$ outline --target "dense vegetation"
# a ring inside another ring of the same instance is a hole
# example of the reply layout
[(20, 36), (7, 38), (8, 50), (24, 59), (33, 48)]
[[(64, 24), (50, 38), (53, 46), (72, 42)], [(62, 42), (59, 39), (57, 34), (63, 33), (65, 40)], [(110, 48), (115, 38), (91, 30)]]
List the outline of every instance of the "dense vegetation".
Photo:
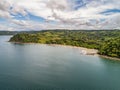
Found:
[(112, 57), (116, 57), (120, 58), (120, 37), (116, 38), (113, 38), (108, 40), (104, 42), (99, 50), (99, 53), (103, 55), (111, 56)]
[(115, 57), (120, 58), (120, 31), (118, 30), (101, 30), (97, 31), (93, 30), (84, 31), (72, 30), (48, 30), (46, 31), (42, 31), (35, 33), (28, 34), (28, 33), (17, 34), (13, 36), (10, 40), (10, 41), (15, 42), (30, 43), (34, 43), (51, 44), (56, 44), (69, 45), (81, 47), (92, 48), (97, 49), (99, 50), (99, 54)]

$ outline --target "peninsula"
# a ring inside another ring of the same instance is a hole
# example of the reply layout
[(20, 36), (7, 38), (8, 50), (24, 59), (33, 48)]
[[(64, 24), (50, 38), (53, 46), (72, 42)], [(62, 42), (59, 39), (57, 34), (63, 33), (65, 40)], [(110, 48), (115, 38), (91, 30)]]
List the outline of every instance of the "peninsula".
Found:
[[(40, 31), (36, 33), (22, 33), (14, 35), (9, 41), (11, 42), (28, 43), (33, 43), (48, 44), (67, 45), (71, 46), (82, 47), (90, 49), (93, 49), (97, 51), (92, 53), (94, 54), (97, 52), (98, 54), (107, 56), (111, 57), (120, 58), (120, 30), (42, 30), (44, 31)], [(91, 53), (87, 53), (90, 54), (91, 54)]]

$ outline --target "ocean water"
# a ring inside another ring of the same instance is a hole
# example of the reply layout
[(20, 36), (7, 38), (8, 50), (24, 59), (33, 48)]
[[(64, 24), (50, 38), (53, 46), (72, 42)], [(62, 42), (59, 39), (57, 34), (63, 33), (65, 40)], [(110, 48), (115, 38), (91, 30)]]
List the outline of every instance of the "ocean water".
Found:
[(36, 44), (18, 44), (7, 42), (10, 38), (12, 36), (0, 36), (0, 90), (120, 90), (120, 61), (115, 61), (107, 59), (102, 58), (98, 56), (94, 56), (82, 55), (80, 54), (81, 50), (76, 48), (65, 47), (48, 45)]

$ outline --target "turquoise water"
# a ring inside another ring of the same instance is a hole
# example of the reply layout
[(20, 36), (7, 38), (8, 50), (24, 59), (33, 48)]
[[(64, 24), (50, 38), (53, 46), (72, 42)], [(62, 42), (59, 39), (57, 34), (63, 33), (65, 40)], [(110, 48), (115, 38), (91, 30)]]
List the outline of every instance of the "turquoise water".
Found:
[(53, 46), (48, 45), (32, 44), (16, 44), (8, 42), (7, 41), (9, 40), (10, 36), (0, 36), (0, 90), (51, 90), (120, 90), (120, 62), (118, 61), (114, 61), (101, 58), (97, 56), (91, 56), (81, 55), (79, 49), (71, 48), (67, 47)]

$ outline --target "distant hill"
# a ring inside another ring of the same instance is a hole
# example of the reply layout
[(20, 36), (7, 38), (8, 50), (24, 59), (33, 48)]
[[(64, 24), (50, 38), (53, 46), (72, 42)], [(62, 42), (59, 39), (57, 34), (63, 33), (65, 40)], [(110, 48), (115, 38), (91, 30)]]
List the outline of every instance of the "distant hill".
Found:
[(0, 31), (0, 35), (13, 35), (23, 33), (37, 33), (41, 31)]
[(14, 35), (18, 33), (17, 31), (0, 31), (0, 35)]

